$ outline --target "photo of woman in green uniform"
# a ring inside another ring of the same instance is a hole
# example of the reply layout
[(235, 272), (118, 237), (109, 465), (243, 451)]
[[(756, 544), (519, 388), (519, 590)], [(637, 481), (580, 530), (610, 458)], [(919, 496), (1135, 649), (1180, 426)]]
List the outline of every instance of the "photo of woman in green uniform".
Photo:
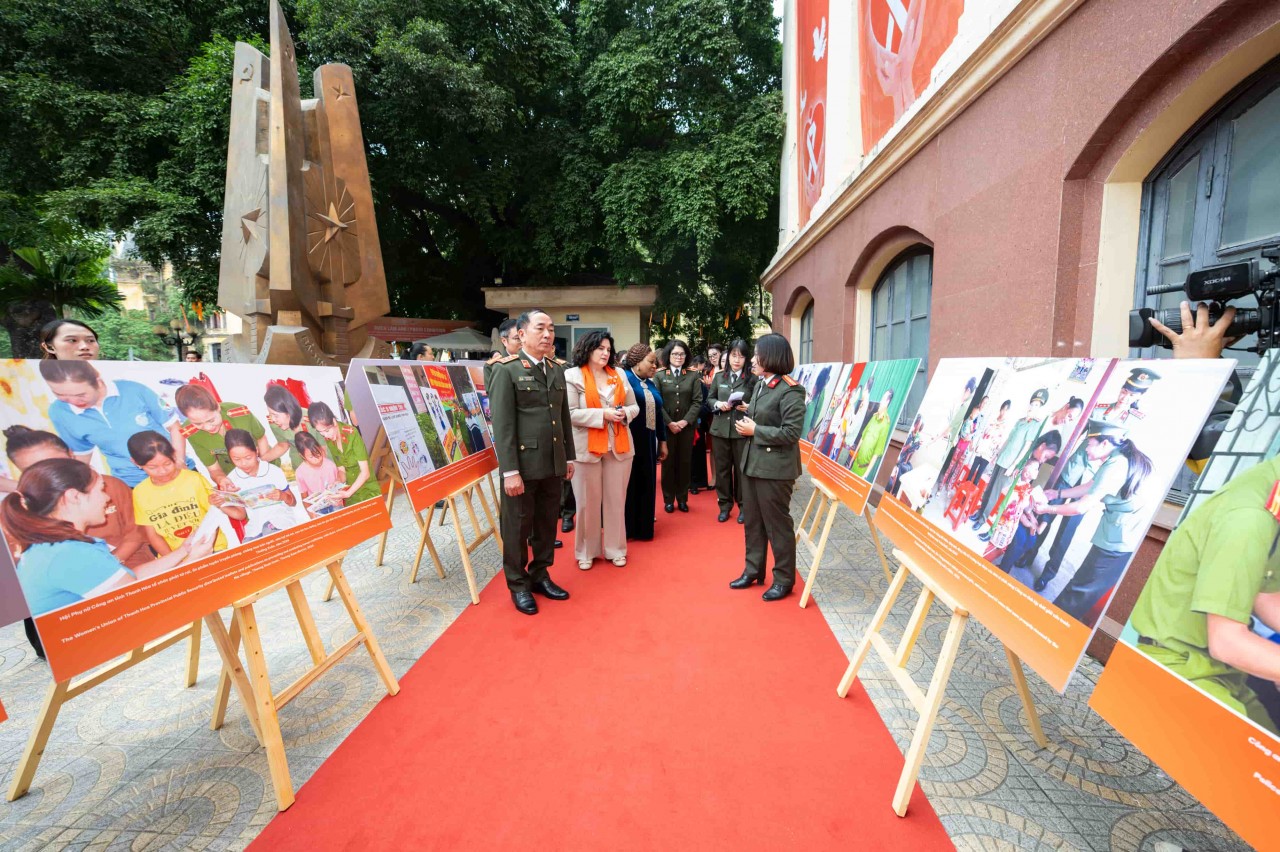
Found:
[(308, 409), (309, 418), (315, 429), (327, 441), (329, 457), (345, 472), (346, 488), (336, 494), (349, 506), (381, 495), (381, 489), (376, 479), (372, 478), (366, 446), (355, 427), (339, 422), (331, 408), (324, 402), (312, 402)]
[(1274, 491), (1280, 478), (1280, 457), (1273, 457), (1232, 478), (1185, 517), (1171, 535), (1135, 605), (1129, 624), (1136, 635), (1136, 649), (1215, 699), (1279, 737), (1280, 721), (1273, 717), (1248, 682), (1250, 676), (1263, 681), (1280, 682), (1280, 646), (1249, 629), (1253, 618), (1280, 632), (1280, 549), (1275, 545), (1280, 528)]

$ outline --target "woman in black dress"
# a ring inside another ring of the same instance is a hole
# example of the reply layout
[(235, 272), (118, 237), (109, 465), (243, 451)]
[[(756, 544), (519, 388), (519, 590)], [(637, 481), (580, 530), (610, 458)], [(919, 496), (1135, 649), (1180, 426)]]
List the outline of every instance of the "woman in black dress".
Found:
[(657, 478), (657, 465), (667, 457), (665, 419), (662, 398), (651, 378), (657, 370), (656, 354), (647, 344), (639, 343), (630, 348), (622, 358), (621, 365), (634, 393), (640, 412), (629, 424), (635, 454), (627, 490), (625, 508), (625, 522), (628, 539), (648, 541), (653, 539), (656, 514)]

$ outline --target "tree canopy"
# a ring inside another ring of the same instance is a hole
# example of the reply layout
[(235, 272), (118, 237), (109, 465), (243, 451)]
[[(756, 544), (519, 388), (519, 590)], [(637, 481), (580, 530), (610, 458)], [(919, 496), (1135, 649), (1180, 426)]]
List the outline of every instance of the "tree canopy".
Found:
[[(776, 247), (778, 165), (783, 126), (779, 83), (782, 54), (769, 0), (295, 0), (283, 4), (297, 43), (304, 98), (310, 89), (310, 70), (325, 62), (343, 62), (353, 67), (394, 314), (475, 319), (483, 316), (482, 286), (600, 279), (660, 286), (654, 331), (706, 338), (746, 333), (763, 299), (757, 279)], [(0, 263), (13, 246), (42, 244), (30, 231), (64, 232), (131, 231), (141, 257), (159, 267), (167, 259), (190, 300), (215, 302), (233, 45), (239, 39), (266, 50), (267, 0), (61, 0), (9, 0), (0, 10), (0, 174)]]

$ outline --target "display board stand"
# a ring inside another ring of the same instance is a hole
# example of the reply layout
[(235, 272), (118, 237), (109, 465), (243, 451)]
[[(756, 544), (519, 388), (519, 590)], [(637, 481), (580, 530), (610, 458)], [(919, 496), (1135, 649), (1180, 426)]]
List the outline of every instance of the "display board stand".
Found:
[[(892, 800), (893, 809), (898, 816), (905, 816), (968, 620), (969, 614), (923, 569), (902, 552), (895, 549), (894, 554), (900, 566), (838, 686), (837, 693), (842, 699), (847, 695), (869, 651), (874, 648), (905, 695), (920, 716), (905, 758), (905, 764)], [(910, 658), (932, 604), (936, 598), (950, 613), (949, 623), (927, 691), (922, 691), (908, 670)], [(908, 576), (913, 576), (924, 585), (897, 648), (892, 648), (880, 631), (905, 585)], [(1026, 679), (1021, 661), (1006, 645), (1005, 650), (1015, 688), (1027, 713), (1028, 729), (1036, 743), (1043, 749), (1047, 743)]]
[[(363, 643), (389, 695), (397, 695), (399, 686), (342, 570), (345, 552), (337, 555), (331, 561), (310, 567), (235, 602), (229, 631), (216, 611), (205, 618), (224, 663), (214, 704), (211, 726), (215, 731), (223, 725), (232, 683), (237, 683), (248, 716), (257, 738), (266, 751), (269, 769), (279, 810), (286, 810), (295, 800), (278, 717), (278, 711)], [(279, 694), (273, 692), (263, 651), (263, 645), (253, 607), (256, 602), (281, 588), (286, 589), (314, 665)], [(356, 629), (356, 635), (332, 652), (327, 652), (301, 585), (303, 580), (319, 570), (326, 570), (338, 592)], [(240, 668), (239, 647), (244, 648), (249, 690), (243, 685), (244, 673)]]
[[(813, 590), (817, 575), (836, 516), (843, 503), (833, 491), (824, 484), (811, 477), (813, 491), (796, 531), (797, 544), (804, 546), (809, 554), (811, 563), (799, 602), (801, 609), (806, 607)], [(868, 504), (861, 514), (866, 520), (871, 537), (887, 580), (892, 582), (893, 574), (871, 519), (871, 509)]]
[[(445, 511), (451, 513), (456, 540), (473, 604), (479, 604), (478, 588), (470, 555), (491, 537), (497, 539), (497, 528), (496, 513), (491, 508), (482, 488), (482, 483), (489, 482), (491, 493), (494, 487), (487, 472), (445, 498)], [(428, 549), (435, 564), (437, 573), (441, 579), (446, 577), (445, 569), (430, 534), (431, 524), (435, 511), (435, 505), (428, 508), (425, 519), (420, 525), (420, 541), (411, 567), (410, 584), (416, 581), (424, 549)], [(459, 511), (459, 499), (466, 508), (475, 538), (468, 542), (465, 537)], [(485, 525), (481, 525), (473, 502), (477, 497), (486, 519)]]
[(12, 802), (28, 792), (61, 709), (70, 700), (85, 693), (158, 653), (185, 640), (190, 639), (187, 668), (186, 687), (194, 686), (198, 677), (201, 631), (201, 622), (197, 620), (189, 625), (164, 637), (138, 647), (126, 655), (77, 681), (73, 678), (53, 683), (50, 687), (16, 771), (6, 798)]

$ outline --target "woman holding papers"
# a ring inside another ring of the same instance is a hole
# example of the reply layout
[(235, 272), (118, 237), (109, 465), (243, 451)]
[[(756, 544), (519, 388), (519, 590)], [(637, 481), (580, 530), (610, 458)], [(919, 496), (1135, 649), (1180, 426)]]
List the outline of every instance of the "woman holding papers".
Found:
[(751, 357), (750, 345), (738, 338), (730, 343), (727, 358), (727, 368), (716, 374), (709, 389), (708, 403), (714, 414), (711, 428), (714, 475), (719, 508), (718, 522), (726, 522), (734, 505), (738, 506), (738, 522), (743, 523), (742, 463), (748, 439), (737, 433), (734, 427), (746, 411), (756, 384), (756, 377), (749, 372), (748, 363)]

